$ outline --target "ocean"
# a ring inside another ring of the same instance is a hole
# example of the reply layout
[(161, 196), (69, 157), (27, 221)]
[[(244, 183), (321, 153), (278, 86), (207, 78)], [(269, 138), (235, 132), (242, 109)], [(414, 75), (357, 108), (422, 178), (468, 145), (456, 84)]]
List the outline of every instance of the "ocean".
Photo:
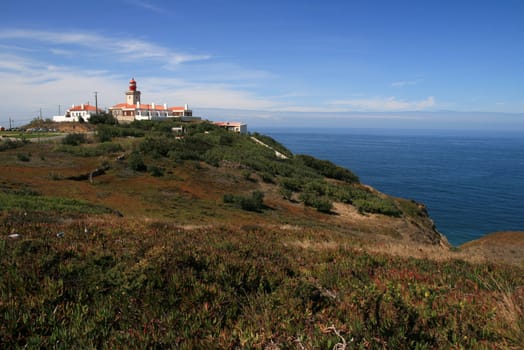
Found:
[(291, 129), (261, 128), (254, 131), (271, 136), (296, 154), (308, 154), (321, 159), (327, 159), (356, 173), (362, 182), (390, 195), (411, 199), (425, 204), (439, 231), (443, 233), (453, 245), (458, 245), (492, 232), (515, 230), (524, 231), (524, 135), (506, 133), (492, 134), (487, 132), (431, 131), (359, 129)]

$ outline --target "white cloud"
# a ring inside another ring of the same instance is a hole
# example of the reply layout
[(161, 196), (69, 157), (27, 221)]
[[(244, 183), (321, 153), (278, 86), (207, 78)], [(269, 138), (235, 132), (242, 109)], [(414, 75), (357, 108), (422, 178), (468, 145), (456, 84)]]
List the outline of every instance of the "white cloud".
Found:
[(348, 110), (357, 111), (382, 111), (386, 112), (401, 111), (408, 111), (413, 110), (415, 111), (428, 109), (435, 106), (435, 99), (432, 95), (423, 100), (415, 101), (400, 100), (395, 97), (362, 99), (355, 99), (339, 100), (331, 102), (334, 105), (338, 105), (345, 106)]
[[(115, 78), (107, 72), (86, 70), (82, 71), (50, 66), (50, 67), (36, 65), (32, 62), (19, 62), (13, 71), (0, 69), (0, 80), (9, 83), (0, 84), (0, 95), (6, 97), (2, 104), (2, 117), (8, 115), (15, 118), (25, 120), (30, 119), (36, 116), (36, 111), (42, 108), (44, 117), (50, 117), (57, 113), (58, 105), (62, 105), (62, 112), (70, 105), (88, 102), (94, 103), (94, 97), (93, 93), (96, 89), (100, 92), (98, 101), (101, 107), (110, 106), (117, 96), (118, 92), (124, 90), (115, 82)], [(0, 56), (0, 67), (5, 66), (4, 57)]]
[(112, 38), (101, 34), (97, 34), (77, 32), (69, 33), (45, 31), (25, 30), (16, 29), (18, 30), (6, 30), (0, 31), (0, 39), (7, 40), (17, 39), (18, 40), (35, 41), (49, 44), (54, 46), (59, 45), (69, 45), (69, 50), (54, 47), (52, 52), (56, 54), (62, 52), (71, 51), (75, 48), (82, 48), (82, 55), (88, 55), (92, 56), (109, 54), (117, 60), (128, 61), (138, 61), (149, 60), (158, 62), (168, 68), (174, 68), (179, 65), (187, 62), (207, 60), (211, 58), (211, 55), (192, 54), (175, 51), (140, 39), (120, 38)]
[(165, 9), (158, 6), (149, 1), (143, 0), (125, 0), (125, 3), (127, 3), (135, 6), (155, 13), (164, 14), (169, 14), (169, 12)]
[[(144, 103), (166, 103), (170, 105), (182, 105), (187, 103), (194, 109), (252, 110), (267, 111), (267, 116), (280, 112), (344, 113), (350, 111), (374, 111), (385, 112), (428, 109), (435, 105), (435, 100), (432, 96), (420, 101), (401, 100), (395, 97), (381, 98), (368, 98), (360, 97), (312, 105), (307, 95), (283, 91), (267, 96), (258, 89), (266, 90), (281, 78), (269, 72), (245, 68), (232, 63), (217, 61), (209, 56), (177, 52), (173, 49), (143, 40), (105, 36), (100, 34), (76, 32), (66, 33), (47, 31), (17, 30), (0, 30), (0, 45), (8, 45), (15, 41), (18, 47), (31, 49), (31, 51), (15, 50), (10, 54), (0, 53), (0, 95), (4, 96), (2, 116), (31, 116), (42, 107), (47, 118), (57, 113), (58, 105), (64, 106), (94, 101), (93, 91), (98, 91), (99, 106), (108, 107), (124, 101), (124, 94), (129, 80), (134, 74)], [(95, 60), (99, 69), (92, 69), (92, 61), (70, 60), (69, 54), (79, 50), (94, 55), (101, 55), (102, 59)], [(176, 69), (181, 63), (197, 61), (175, 74), (168, 68)], [(132, 64), (122, 64), (122, 60), (128, 61)], [(39, 56), (38, 50), (45, 54)]]
[[(124, 92), (127, 88), (127, 84), (130, 77), (114, 74), (104, 70), (93, 70), (51, 65), (38, 61), (12, 55), (0, 55), (0, 80), (4, 82), (0, 87), (0, 95), (4, 96), (2, 119), (9, 116), (26, 122), (35, 117), (41, 107), (45, 118), (50, 117), (58, 112), (58, 105), (62, 105), (62, 112), (71, 105), (89, 102), (94, 103), (94, 91), (98, 91), (98, 102), (100, 107), (110, 107), (125, 100)], [(142, 92), (142, 102), (147, 103), (166, 103), (172, 106), (188, 103), (192, 108), (222, 108), (227, 110), (236, 109), (268, 109), (275, 106), (273, 101), (258, 96), (254, 93), (231, 85), (212, 83), (197, 83), (178, 78), (148, 76), (141, 79), (137, 77), (138, 87)]]
[[(182, 105), (186, 103), (201, 108), (246, 109), (267, 109), (275, 107), (274, 99), (259, 96), (256, 89), (265, 80), (275, 78), (270, 72), (247, 69), (234, 64), (212, 60), (210, 56), (176, 52), (170, 48), (142, 40), (104, 36), (100, 34), (77, 32), (67, 33), (48, 31), (18, 30), (0, 30), (0, 45), (15, 42), (19, 45), (32, 48), (32, 52), (14, 51), (9, 55), (0, 53), (0, 78), (4, 83), (0, 88), (0, 94), (6, 98), (3, 107), (9, 115), (34, 115), (35, 110), (43, 107), (45, 116), (56, 114), (58, 105), (67, 106), (94, 100), (93, 91), (99, 91), (99, 106), (108, 107), (123, 101), (128, 80), (133, 76), (137, 79), (143, 102), (166, 103), (170, 105)], [(92, 55), (96, 60), (71, 60), (69, 54), (78, 51)], [(176, 69), (180, 64), (194, 61), (198, 63), (186, 67), (174, 76), (169, 68)], [(92, 62), (96, 62), (101, 69), (92, 70)]]
[(169, 89), (159, 93), (151, 94), (151, 97), (160, 101), (172, 101), (180, 104), (185, 103), (202, 108), (244, 109), (269, 109), (276, 106), (273, 101), (260, 97), (253, 93), (247, 91), (239, 90), (231, 86), (216, 84), (204, 84), (196, 86), (190, 83), (182, 86), (173, 86)]

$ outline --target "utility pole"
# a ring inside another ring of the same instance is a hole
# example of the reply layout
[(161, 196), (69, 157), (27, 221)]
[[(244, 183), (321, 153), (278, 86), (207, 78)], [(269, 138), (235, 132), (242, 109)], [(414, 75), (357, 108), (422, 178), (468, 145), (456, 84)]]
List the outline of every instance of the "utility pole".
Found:
[(39, 117), (41, 121), (42, 119), (42, 108), (40, 108), (39, 111)]
[(9, 129), (12, 129), (12, 120), (10, 116), (9, 119)]
[(95, 114), (98, 114), (98, 109), (97, 96), (98, 92), (96, 91), (94, 92), (95, 98)]
[(62, 114), (61, 113), (61, 106), (59, 103), (58, 108), (58, 115)]

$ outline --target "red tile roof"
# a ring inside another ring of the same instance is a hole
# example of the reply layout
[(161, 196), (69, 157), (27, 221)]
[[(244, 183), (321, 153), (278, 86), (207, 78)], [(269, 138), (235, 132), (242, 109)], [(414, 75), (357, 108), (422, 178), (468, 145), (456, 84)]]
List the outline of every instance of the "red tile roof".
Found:
[[(132, 109), (153, 110), (159, 110), (157, 111), (166, 110), (163, 105), (159, 105), (155, 104), (153, 109), (153, 104), (142, 104), (141, 102), (139, 106), (138, 106), (134, 104), (121, 103), (116, 105), (115, 105), (111, 108), (114, 109), (125, 109), (127, 108)], [(185, 107), (181, 106), (177, 106), (175, 107), (168, 107), (167, 110), (172, 111), (184, 111)]]
[[(69, 111), (96, 111), (96, 107), (88, 104), (84, 104), (80, 105), (72, 105), (74, 106), (70, 108)], [(100, 112), (100, 107), (99, 110)]]

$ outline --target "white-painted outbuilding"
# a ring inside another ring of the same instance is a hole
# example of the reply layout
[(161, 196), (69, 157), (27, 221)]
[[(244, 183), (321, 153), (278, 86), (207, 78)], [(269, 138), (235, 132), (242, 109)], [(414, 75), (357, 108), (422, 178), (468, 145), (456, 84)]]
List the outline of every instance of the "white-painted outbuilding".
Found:
[[(61, 116), (53, 116), (53, 121), (58, 122), (79, 122), (80, 118), (87, 122), (91, 116), (97, 114), (96, 107), (89, 104), (82, 104), (80, 105), (74, 105), (66, 111), (65, 115)], [(98, 113), (102, 113), (104, 111), (98, 108)]]

